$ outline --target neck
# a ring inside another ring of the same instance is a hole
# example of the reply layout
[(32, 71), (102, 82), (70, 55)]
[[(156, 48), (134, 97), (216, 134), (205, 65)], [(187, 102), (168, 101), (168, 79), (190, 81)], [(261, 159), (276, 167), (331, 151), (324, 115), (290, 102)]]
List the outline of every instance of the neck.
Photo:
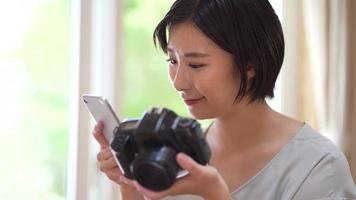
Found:
[(227, 113), (217, 118), (209, 131), (208, 139), (212, 139), (209, 142), (225, 151), (234, 152), (239, 151), (243, 151), (252, 148), (261, 143), (267, 141), (270, 137), (270, 133), (266, 130), (271, 130), (271, 126), (273, 126), (275, 119), (277, 119), (278, 114), (269, 107), (265, 101), (260, 102), (249, 103), (245, 102), (241, 102), (237, 104)]

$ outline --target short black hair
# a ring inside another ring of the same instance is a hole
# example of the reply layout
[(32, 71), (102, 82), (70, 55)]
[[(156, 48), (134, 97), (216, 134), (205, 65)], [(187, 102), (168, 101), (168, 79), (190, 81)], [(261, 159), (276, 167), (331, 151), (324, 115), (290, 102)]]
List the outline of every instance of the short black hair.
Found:
[[(235, 100), (249, 94), (251, 101), (267, 98), (265, 97), (273, 98), (275, 83), (282, 65), (284, 56), (284, 38), (281, 24), (274, 10), (268, 0), (176, 0), (168, 12), (158, 25), (154, 31), (153, 37), (155, 45), (157, 46), (156, 40), (158, 40), (160, 46), (165, 53), (167, 53), (167, 33), (172, 25), (184, 22), (191, 22), (221, 48), (233, 56), (237, 72), (240, 76), (241, 82), (240, 87)], [(247, 71), (249, 66), (253, 67), (256, 73), (255, 77), (249, 83), (247, 79)]]

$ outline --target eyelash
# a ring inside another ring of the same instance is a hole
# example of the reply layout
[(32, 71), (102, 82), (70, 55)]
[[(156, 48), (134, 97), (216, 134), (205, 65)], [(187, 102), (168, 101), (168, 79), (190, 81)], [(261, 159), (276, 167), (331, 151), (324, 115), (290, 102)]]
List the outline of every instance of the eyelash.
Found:
[[(168, 58), (170, 59), (165, 60), (171, 64), (176, 64), (177, 63), (174, 59)], [(176, 63), (173, 63), (174, 62)]]
[[(189, 64), (190, 67), (195, 69), (200, 68), (206, 66), (206, 64)], [(177, 63), (178, 62), (173, 59), (168, 59), (165, 61), (169, 62), (169, 63), (174, 65), (177, 64)]]
[(206, 66), (206, 64), (189, 64), (190, 67), (195, 69), (200, 68)]

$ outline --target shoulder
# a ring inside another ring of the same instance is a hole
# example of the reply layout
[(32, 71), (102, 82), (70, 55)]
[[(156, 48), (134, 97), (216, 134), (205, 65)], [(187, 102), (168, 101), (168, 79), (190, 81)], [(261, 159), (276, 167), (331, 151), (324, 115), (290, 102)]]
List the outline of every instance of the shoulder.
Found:
[(235, 199), (258, 199), (262, 192), (267, 199), (291, 199), (295, 200), (330, 199), (356, 199), (356, 189), (354, 185), (348, 163), (345, 157), (338, 147), (331, 141), (314, 130), (307, 123), (299, 131), (265, 167), (253, 178), (248, 182), (233, 192)]
[(303, 127), (291, 142), (290, 141), (289, 147), (292, 152), (297, 156), (303, 157), (304, 160), (306, 158), (320, 161), (324, 159), (331, 159), (338, 162), (348, 165), (345, 157), (341, 150), (330, 140), (321, 134), (316, 131), (309, 125), (305, 124)]
[(296, 193), (296, 199), (301, 199), (305, 198), (312, 199), (331, 197), (343, 197), (356, 198), (356, 190), (349, 167), (349, 165), (342, 151), (331, 141), (314, 130), (307, 124), (295, 139), (295, 145), (300, 148), (298, 152), (300, 153), (299, 159), (306, 159), (310, 161), (308, 172), (301, 183), (300, 187)]

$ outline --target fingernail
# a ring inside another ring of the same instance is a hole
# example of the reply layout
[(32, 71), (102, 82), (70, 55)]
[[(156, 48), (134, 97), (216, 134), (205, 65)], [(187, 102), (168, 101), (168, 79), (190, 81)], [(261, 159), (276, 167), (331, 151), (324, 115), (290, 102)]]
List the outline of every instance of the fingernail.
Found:
[(183, 153), (178, 153), (177, 155), (177, 159), (178, 159), (182, 160), (183, 158), (183, 160), (186, 159), (187, 156)]

